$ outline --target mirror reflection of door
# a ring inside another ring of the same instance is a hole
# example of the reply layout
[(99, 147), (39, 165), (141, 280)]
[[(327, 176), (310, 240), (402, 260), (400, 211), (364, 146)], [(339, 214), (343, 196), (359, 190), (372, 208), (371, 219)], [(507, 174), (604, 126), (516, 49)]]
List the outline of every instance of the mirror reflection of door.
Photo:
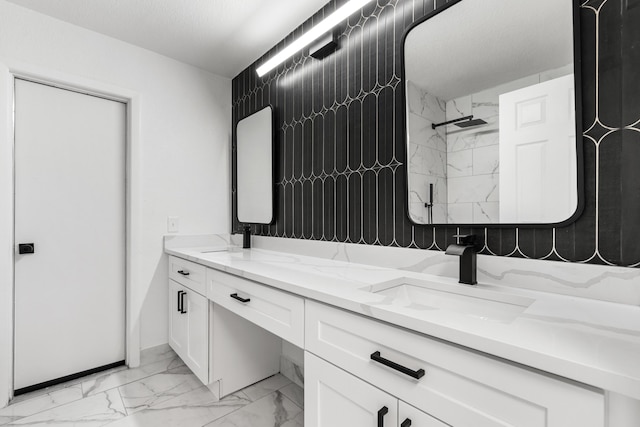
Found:
[(500, 95), (500, 162), (502, 166), (500, 176), (500, 221), (513, 223), (528, 222), (559, 222), (572, 215), (576, 205), (577, 172), (575, 167), (576, 149), (574, 118), (574, 80), (572, 74)]

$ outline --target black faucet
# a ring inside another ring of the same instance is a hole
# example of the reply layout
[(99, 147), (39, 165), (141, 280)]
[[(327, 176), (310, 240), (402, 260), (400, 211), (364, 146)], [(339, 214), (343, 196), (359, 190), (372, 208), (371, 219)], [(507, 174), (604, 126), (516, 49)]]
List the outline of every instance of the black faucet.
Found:
[(251, 248), (251, 230), (250, 225), (245, 225), (243, 229), (243, 248)]
[(450, 255), (456, 255), (460, 257), (459, 268), (459, 283), (471, 285), (477, 284), (476, 277), (477, 252), (476, 241), (476, 236), (472, 234), (470, 235), (454, 235), (458, 240), (459, 244), (452, 244), (447, 247), (445, 254)]

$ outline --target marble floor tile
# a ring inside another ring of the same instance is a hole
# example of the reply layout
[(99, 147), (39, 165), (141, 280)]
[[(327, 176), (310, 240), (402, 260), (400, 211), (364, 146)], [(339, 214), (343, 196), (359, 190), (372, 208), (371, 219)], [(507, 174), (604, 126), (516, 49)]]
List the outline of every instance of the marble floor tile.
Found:
[(276, 391), (242, 408), (206, 425), (208, 427), (303, 427), (303, 410), (297, 406), (282, 393), (280, 391)]
[[(177, 356), (168, 344), (158, 346), (141, 351), (141, 364), (139, 368), (130, 369), (124, 365), (109, 369), (60, 384), (38, 390), (17, 396), (11, 402), (12, 405), (60, 390), (65, 388), (84, 383), (85, 390), (85, 396), (98, 393), (144, 377), (165, 370), (165, 367), (180, 366), (184, 364)], [(170, 366), (166, 363), (169, 358), (178, 360)], [(97, 386), (93, 389), (91, 388), (94, 383), (105, 383), (102, 387)], [(128, 371), (128, 373), (114, 376), (111, 375), (123, 371)], [(2, 425), (1, 417), (0, 419), (0, 425)], [(119, 379), (126, 382), (117, 381)]]
[(141, 410), (149, 408), (172, 399), (188, 392), (204, 386), (191, 372), (188, 368), (184, 367), (180, 372), (167, 372), (156, 374), (132, 383), (119, 387), (119, 391), (122, 397), (126, 410), (129, 415)]
[(298, 407), (304, 408), (304, 392), (303, 388), (298, 385), (294, 383), (292, 383), (285, 386), (279, 390), (284, 395), (295, 403)]
[(64, 389), (69, 387), (74, 384), (61, 383), (63, 384), (56, 384), (56, 385), (40, 389), (27, 393), (16, 396), (11, 399), (10, 404), (13, 405), (25, 401), (29, 400)]
[(142, 366), (154, 363), (160, 361), (168, 359), (175, 358), (177, 355), (171, 348), (167, 343), (162, 345), (146, 349), (141, 351), (140, 358), (140, 365)]
[(94, 374), (77, 378), (76, 379), (37, 390), (14, 397), (11, 401), (12, 405), (17, 403), (36, 398), (36, 397), (52, 393), (70, 387), (75, 386), (99, 376), (111, 374), (119, 371), (128, 370), (127, 366), (124, 365), (113, 368)]
[(78, 426), (99, 427), (126, 416), (125, 410), (119, 393), (116, 388), (105, 392), (101, 393), (44, 411), (18, 420), (8, 425), (33, 426), (49, 426), (53, 425), (57, 427)]
[(38, 413), (77, 400), (82, 399), (82, 390), (80, 384), (73, 386), (69, 386), (40, 395), (15, 403), (14, 401), (7, 407), (0, 409), (0, 426)]
[(280, 374), (275, 375), (270, 377), (253, 385), (249, 386), (242, 390), (248, 397), (251, 401), (255, 401), (291, 383), (289, 379)]
[(8, 407), (0, 410), (0, 426), (80, 426), (99, 427), (105, 425), (117, 427), (184, 427), (223, 426), (264, 427), (303, 427), (303, 389), (281, 374), (277, 374), (220, 400), (192, 374), (190, 370), (165, 345), (148, 350), (144, 357), (145, 365), (131, 370), (123, 366), (21, 396)]
[(84, 397), (89, 396), (139, 380), (155, 374), (176, 369), (182, 369), (184, 364), (178, 356), (171, 358), (162, 360), (138, 367), (130, 369), (126, 368), (113, 372), (107, 371), (103, 373), (97, 374), (82, 382), (82, 388)]
[(200, 427), (239, 409), (251, 403), (245, 395), (241, 392), (230, 395), (219, 401), (205, 386), (162, 403), (142, 410), (108, 425), (111, 427)]

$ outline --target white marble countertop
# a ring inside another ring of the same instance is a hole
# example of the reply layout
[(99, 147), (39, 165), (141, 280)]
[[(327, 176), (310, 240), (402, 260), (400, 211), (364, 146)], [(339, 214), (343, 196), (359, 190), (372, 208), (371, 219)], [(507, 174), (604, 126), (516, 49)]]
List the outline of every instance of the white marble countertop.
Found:
[(529, 302), (513, 315), (504, 319), (487, 318), (469, 313), (414, 304), (404, 306), (391, 303), (389, 297), (367, 291), (386, 281), (418, 280), (429, 281), (449, 291), (467, 293), (470, 287), (458, 284), (454, 279), (393, 269), (259, 249), (236, 249), (213, 252), (208, 251), (227, 248), (205, 247), (193, 248), (166, 248), (165, 252), (209, 267), (243, 277), (286, 291), (463, 346), (613, 392), (640, 400), (640, 307), (493, 285), (478, 284), (471, 291), (518, 299)]

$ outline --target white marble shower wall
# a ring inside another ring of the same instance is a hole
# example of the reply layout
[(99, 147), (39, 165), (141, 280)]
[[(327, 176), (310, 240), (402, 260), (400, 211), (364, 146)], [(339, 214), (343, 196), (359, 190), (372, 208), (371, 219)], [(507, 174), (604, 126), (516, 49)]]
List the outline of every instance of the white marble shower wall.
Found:
[(410, 192), (409, 213), (412, 219), (419, 223), (428, 223), (428, 212), (424, 202), (429, 202), (429, 184), (434, 184), (434, 194), (433, 223), (446, 223), (447, 213), (447, 150), (444, 127), (432, 129), (432, 123), (439, 123), (445, 121), (445, 102), (428, 93), (411, 82), (407, 81), (408, 150), (409, 164), (409, 171), (408, 175)]
[(487, 122), (488, 124), (462, 129), (452, 125), (447, 126), (446, 143), (447, 147), (448, 215), (448, 223), (499, 223), (499, 96), (504, 93), (516, 90), (571, 73), (571, 67), (563, 67), (516, 80), (479, 92), (454, 99), (446, 102), (446, 121), (470, 115)]
[(499, 191), (498, 187), (499, 169), (498, 97), (502, 88), (494, 88), (479, 93), (468, 95), (448, 101), (446, 105), (446, 119), (451, 120), (470, 115), (485, 120), (488, 124), (464, 129), (451, 125), (447, 127), (447, 155), (448, 195), (448, 223), (492, 223), (499, 222)]

